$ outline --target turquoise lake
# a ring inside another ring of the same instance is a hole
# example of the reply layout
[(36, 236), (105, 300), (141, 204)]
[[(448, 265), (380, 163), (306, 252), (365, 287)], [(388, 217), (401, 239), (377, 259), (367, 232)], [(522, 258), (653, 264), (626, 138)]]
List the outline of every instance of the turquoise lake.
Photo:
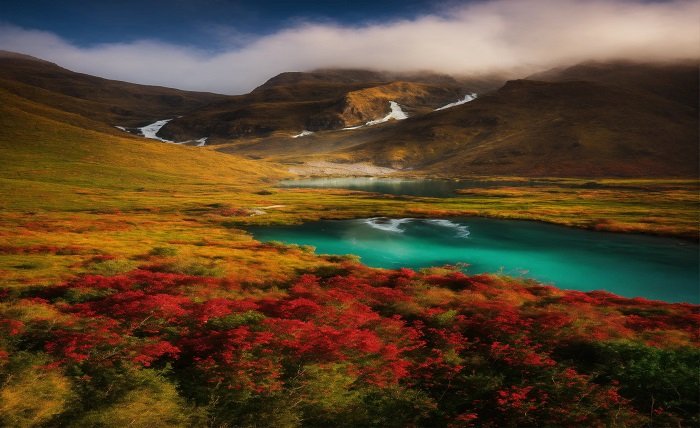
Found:
[(531, 278), (562, 288), (584, 291), (604, 290), (627, 297), (641, 297), (672, 302), (700, 303), (698, 244), (680, 240), (639, 235), (607, 233), (576, 229), (536, 222), (479, 218), (427, 219), (396, 219), (374, 218), (337, 221), (321, 221), (292, 226), (267, 226), (248, 229), (256, 239), (315, 246), (318, 254), (354, 254), (360, 256), (363, 263), (373, 267), (392, 268), (404, 267), (417, 268), (449, 264), (468, 263), (467, 273), (500, 272), (513, 276)]

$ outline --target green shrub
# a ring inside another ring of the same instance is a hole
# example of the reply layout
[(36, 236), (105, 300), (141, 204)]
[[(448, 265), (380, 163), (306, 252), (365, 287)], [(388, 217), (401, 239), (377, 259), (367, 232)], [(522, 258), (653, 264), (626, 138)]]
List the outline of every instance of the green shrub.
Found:
[(43, 425), (65, 411), (69, 404), (74, 398), (71, 381), (58, 369), (46, 369), (45, 365), (49, 362), (43, 357), (24, 353), (20, 353), (14, 357), (7, 368), (7, 374), (4, 378), (0, 390), (0, 425), (10, 427), (29, 427)]
[(160, 247), (155, 247), (148, 253), (153, 256), (169, 257), (177, 255), (177, 249), (173, 247), (162, 247), (158, 246)]
[(177, 260), (177, 261), (160, 266), (160, 270), (166, 272), (197, 276), (222, 277), (226, 275), (226, 271), (224, 267), (213, 262), (204, 263), (199, 261)]
[(267, 317), (258, 311), (251, 310), (241, 313), (237, 313), (222, 317), (210, 319), (208, 323), (211, 327), (221, 330), (226, 330), (235, 328), (244, 325), (254, 325), (259, 323)]
[(164, 427), (187, 427), (192, 426), (197, 414), (188, 407), (185, 401), (179, 396), (175, 385), (169, 382), (152, 370), (140, 370), (132, 377), (133, 387), (115, 401), (110, 403), (105, 407), (101, 407), (85, 413), (82, 417), (72, 422), (69, 426), (76, 427), (147, 427), (151, 428)]
[(135, 269), (139, 266), (136, 262), (126, 259), (113, 259), (109, 260), (99, 261), (89, 265), (88, 268), (89, 273), (107, 276), (112, 276), (124, 273)]

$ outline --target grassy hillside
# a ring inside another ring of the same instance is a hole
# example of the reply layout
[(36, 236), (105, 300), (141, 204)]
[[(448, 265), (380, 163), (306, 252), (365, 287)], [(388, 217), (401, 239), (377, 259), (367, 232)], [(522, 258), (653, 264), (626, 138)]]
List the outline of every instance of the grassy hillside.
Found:
[(2, 205), (6, 208), (14, 204), (44, 204), (49, 200), (77, 210), (89, 203), (89, 198), (76, 197), (76, 192), (86, 189), (97, 192), (138, 192), (146, 196), (151, 192), (162, 193), (179, 191), (186, 192), (206, 186), (225, 186), (239, 188), (257, 183), (263, 178), (272, 178), (285, 175), (275, 168), (240, 158), (224, 156), (210, 151), (150, 141), (135, 137), (123, 137), (100, 132), (106, 125), (73, 113), (62, 111), (20, 97), (0, 89), (0, 96), (3, 101), (0, 107), (0, 189), (8, 195), (18, 191), (26, 192), (16, 198), (3, 198)]

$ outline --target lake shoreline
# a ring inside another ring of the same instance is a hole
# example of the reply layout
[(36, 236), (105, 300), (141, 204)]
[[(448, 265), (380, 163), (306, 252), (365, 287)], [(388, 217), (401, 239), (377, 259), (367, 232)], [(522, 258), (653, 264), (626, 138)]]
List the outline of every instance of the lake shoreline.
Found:
[[(347, 196), (365, 195), (390, 201), (405, 200), (408, 205), (388, 216), (395, 218), (402, 216), (449, 218), (459, 216), (527, 220), (595, 231), (677, 238), (692, 243), (700, 243), (700, 232), (695, 221), (688, 217), (688, 209), (699, 203), (694, 195), (699, 181), (677, 179), (661, 180), (639, 179), (635, 180), (601, 179), (594, 181), (574, 178), (476, 177), (469, 179), (426, 179), (394, 176), (390, 177), (326, 177), (286, 180), (275, 186), (281, 189), (299, 189), (316, 191), (327, 195), (326, 190), (356, 192)], [(365, 211), (358, 216), (356, 211), (345, 219), (376, 216), (379, 212)], [(430, 204), (434, 209), (416, 208), (414, 204)], [(338, 219), (338, 212), (331, 216), (322, 216), (318, 219)], [(519, 204), (524, 204), (525, 210), (517, 209)], [(663, 207), (665, 211), (657, 210), (657, 205)], [(688, 202), (677, 202), (681, 197)], [(438, 185), (437, 190), (429, 186)], [(630, 199), (636, 204), (630, 206)]]
[(602, 290), (629, 298), (640, 297), (674, 303), (700, 303), (700, 298), (689, 285), (699, 280), (697, 266), (694, 262), (698, 245), (681, 243), (675, 238), (658, 237), (569, 228), (536, 221), (457, 216), (448, 220), (443, 218), (389, 218), (383, 217), (312, 221), (296, 225), (254, 226), (243, 228), (258, 242), (280, 241), (286, 245), (314, 246), (317, 254), (343, 255), (348, 254), (359, 256), (362, 264), (373, 268), (396, 269), (404, 267), (416, 269), (466, 263), (470, 274), (497, 273), (516, 278), (521, 276), (565, 290), (589, 291)]

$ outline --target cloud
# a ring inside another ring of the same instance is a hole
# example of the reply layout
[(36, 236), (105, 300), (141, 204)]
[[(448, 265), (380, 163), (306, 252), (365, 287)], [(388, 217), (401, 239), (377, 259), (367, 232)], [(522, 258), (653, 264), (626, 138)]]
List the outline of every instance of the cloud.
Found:
[[(662, 60), (700, 57), (700, 27), (696, 18), (700, 15), (700, 0), (674, 0), (659, 2), (618, 0), (494, 0), (457, 6), (413, 19), (356, 26), (345, 26), (327, 23), (303, 22), (270, 35), (246, 38), (246, 44), (232, 43), (230, 48), (214, 52), (149, 40), (78, 47), (51, 33), (21, 28), (8, 24), (0, 25), (0, 48), (25, 53), (49, 60), (76, 71), (132, 82), (227, 93), (245, 93), (280, 72), (332, 67), (366, 68), (397, 71), (433, 70), (453, 74), (474, 74), (508, 70), (535, 71), (558, 65), (590, 60), (623, 59)], [(233, 29), (226, 34), (237, 34)]]

